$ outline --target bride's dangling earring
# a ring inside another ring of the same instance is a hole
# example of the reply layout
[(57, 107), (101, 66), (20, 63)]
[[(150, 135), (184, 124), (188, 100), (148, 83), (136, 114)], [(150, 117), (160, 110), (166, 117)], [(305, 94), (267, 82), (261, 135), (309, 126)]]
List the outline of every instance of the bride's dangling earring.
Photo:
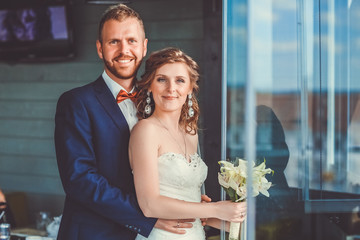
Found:
[(151, 92), (147, 91), (147, 95), (146, 102), (147, 103), (144, 110), (145, 115), (150, 115), (151, 113), (152, 108), (151, 108), (150, 104), (151, 102), (150, 93)]
[(190, 94), (192, 93), (188, 94), (188, 108), (189, 106), (188, 113), (188, 118), (192, 118), (194, 115), (194, 109), (192, 108), (193, 104), (192, 98), (192, 94)]

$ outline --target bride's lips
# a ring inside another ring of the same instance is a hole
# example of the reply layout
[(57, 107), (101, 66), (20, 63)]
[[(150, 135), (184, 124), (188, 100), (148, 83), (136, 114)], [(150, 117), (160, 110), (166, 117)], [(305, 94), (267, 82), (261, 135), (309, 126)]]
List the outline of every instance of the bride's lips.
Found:
[(169, 100), (174, 100), (178, 98), (175, 96), (163, 96), (164, 99)]

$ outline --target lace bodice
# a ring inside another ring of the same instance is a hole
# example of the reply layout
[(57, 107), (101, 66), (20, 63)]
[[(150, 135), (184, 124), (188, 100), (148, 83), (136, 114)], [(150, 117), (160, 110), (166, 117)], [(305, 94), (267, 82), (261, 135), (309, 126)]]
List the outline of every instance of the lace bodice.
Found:
[[(170, 153), (165, 153), (158, 157), (159, 186), (161, 195), (192, 202), (201, 202), (201, 187), (207, 176), (207, 167), (198, 154), (190, 155), (190, 162), (181, 154), (168, 152)], [(191, 229), (185, 230), (188, 232), (184, 235), (178, 235), (154, 228), (148, 239), (155, 240), (181, 239), (186, 240), (201, 240), (205, 239), (203, 228), (199, 219), (197, 219)], [(136, 239), (136, 240), (147, 239), (138, 234)]]

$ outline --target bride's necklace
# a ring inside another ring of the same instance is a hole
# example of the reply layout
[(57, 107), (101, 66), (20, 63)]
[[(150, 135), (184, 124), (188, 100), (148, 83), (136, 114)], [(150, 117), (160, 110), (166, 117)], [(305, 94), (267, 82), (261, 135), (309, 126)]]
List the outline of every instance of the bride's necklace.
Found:
[(186, 151), (184, 151), (179, 143), (176, 139), (171, 133), (169, 129), (164, 125), (160, 119), (153, 114), (153, 115), (159, 122), (162, 126), (164, 128), (165, 128), (171, 137), (176, 143), (181, 151), (182, 152), (183, 152), (186, 159), (187, 159), (187, 153), (186, 142), (185, 137), (183, 132), (182, 134), (184, 142), (185, 150)]

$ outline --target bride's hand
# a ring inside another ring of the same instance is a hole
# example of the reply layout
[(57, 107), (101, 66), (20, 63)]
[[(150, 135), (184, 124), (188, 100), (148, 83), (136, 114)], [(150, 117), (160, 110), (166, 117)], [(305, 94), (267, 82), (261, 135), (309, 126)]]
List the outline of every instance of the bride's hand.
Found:
[(239, 202), (237, 203), (229, 201), (220, 201), (216, 203), (217, 205), (217, 218), (227, 221), (232, 222), (242, 222), (245, 220), (247, 208), (246, 202)]

